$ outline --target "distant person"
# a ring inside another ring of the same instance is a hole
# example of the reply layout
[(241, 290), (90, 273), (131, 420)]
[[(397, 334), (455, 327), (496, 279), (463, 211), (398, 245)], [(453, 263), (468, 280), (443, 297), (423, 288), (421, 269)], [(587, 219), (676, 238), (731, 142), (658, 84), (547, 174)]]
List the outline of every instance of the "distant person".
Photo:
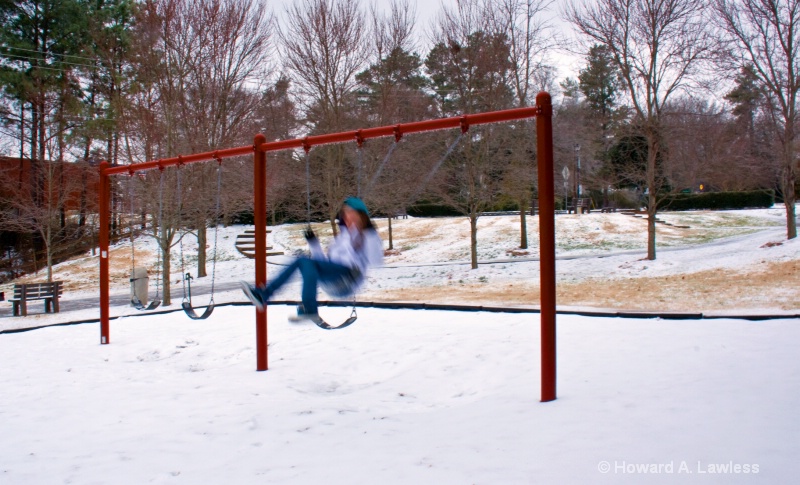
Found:
[(303, 279), (301, 297), (302, 303), (297, 310), (297, 316), (289, 319), (293, 321), (309, 320), (319, 324), (323, 322), (318, 313), (317, 288), (320, 284), (327, 294), (340, 298), (353, 296), (363, 284), (369, 268), (383, 264), (383, 244), (370, 218), (368, 209), (363, 201), (356, 197), (349, 197), (344, 202), (338, 216), (340, 231), (330, 245), (326, 256), (317, 237), (309, 225), (304, 234), (310, 248), (311, 256), (297, 258), (266, 286), (253, 286), (243, 280), (241, 284), (242, 290), (257, 308), (262, 309), (273, 294), (284, 285), (295, 272), (299, 270)]

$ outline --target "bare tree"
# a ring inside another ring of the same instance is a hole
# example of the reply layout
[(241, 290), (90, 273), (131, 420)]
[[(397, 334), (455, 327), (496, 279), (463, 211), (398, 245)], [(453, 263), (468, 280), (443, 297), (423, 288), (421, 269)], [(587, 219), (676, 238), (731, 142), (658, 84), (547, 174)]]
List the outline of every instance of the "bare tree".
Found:
[[(547, 79), (546, 75), (550, 70), (546, 60), (547, 54), (556, 42), (557, 37), (551, 29), (546, 17), (546, 10), (552, 2), (548, 0), (490, 0), (490, 12), (494, 30), (505, 35), (509, 44), (510, 79), (515, 97), (515, 107), (525, 107), (535, 103), (534, 98), (537, 92), (546, 88)], [(535, 132), (533, 122), (520, 122), (512, 132), (517, 134), (507, 138), (506, 144), (509, 157), (509, 166), (504, 183), (504, 192), (513, 197), (519, 205), (520, 227), (520, 249), (526, 249), (528, 245), (526, 215), (532, 201), (535, 178)]]
[[(354, 93), (358, 86), (356, 74), (363, 69), (367, 55), (366, 35), (367, 27), (365, 16), (358, 1), (338, 0), (301, 0), (287, 8), (285, 24), (280, 32), (283, 59), (306, 115), (306, 122), (312, 133), (339, 131), (353, 127)], [(331, 222), (332, 229), (336, 231), (335, 216), (341, 202), (346, 195), (353, 193), (353, 166), (354, 150), (340, 145), (315, 147), (310, 154), (312, 190), (322, 212), (326, 214)]]
[[(370, 50), (372, 60), (368, 68), (358, 74), (359, 88), (358, 94), (363, 115), (368, 125), (384, 125), (415, 121), (431, 117), (435, 109), (433, 99), (425, 92), (428, 82), (422, 71), (422, 59), (414, 50), (415, 12), (408, 0), (392, 0), (387, 12), (373, 5), (371, 12)], [(359, 192), (377, 212), (388, 215), (388, 248), (393, 249), (392, 215), (405, 211), (416, 188), (409, 182), (418, 173), (423, 151), (418, 137), (402, 140), (402, 149), (392, 141), (388, 145), (381, 141), (367, 141), (361, 148), (361, 168)], [(416, 158), (408, 157), (409, 152), (404, 148), (413, 146)]]
[[(269, 66), (272, 19), (263, 1), (231, 0), (156, 0), (142, 4), (134, 32), (135, 70), (138, 89), (131, 99), (126, 118), (125, 152), (130, 163), (251, 143), (260, 96), (260, 87), (265, 85)], [(146, 176), (141, 191), (146, 212), (151, 215), (150, 234), (157, 240), (163, 254), (164, 305), (170, 304), (170, 251), (188, 231), (195, 232), (198, 244), (198, 277), (206, 276), (207, 223), (217, 223), (215, 216), (217, 192), (215, 163), (181, 167), (181, 193), (177, 193), (176, 170), (167, 170), (164, 187), (159, 176)], [(224, 173), (236, 179), (236, 171), (247, 171), (245, 164), (224, 163)], [(221, 203), (222, 208), (240, 209), (241, 203)], [(239, 201), (239, 190), (231, 195)]]
[(409, 0), (389, 0), (388, 13), (378, 9), (375, 3), (370, 8), (370, 13), (373, 55), (377, 61), (387, 56), (397, 49), (411, 52), (415, 49), (414, 29), (416, 13), (416, 9), (411, 4)]
[(707, 101), (683, 97), (675, 100), (666, 111), (666, 128), (670, 142), (666, 175), (675, 189), (689, 189), (698, 190), (700, 185), (711, 186), (714, 190), (731, 191), (754, 190), (771, 185), (773, 172), (764, 170), (764, 161), (757, 161), (748, 146), (748, 138), (743, 136), (741, 124), (731, 118), (722, 106)]
[[(79, 167), (47, 160), (40, 162), (27, 160), (19, 174), (21, 178), (31, 173), (35, 174), (34, 184), (19, 184), (15, 177), (0, 177), (0, 194), (3, 194), (3, 203), (0, 207), (0, 225), (4, 230), (32, 236), (35, 242), (31, 246), (35, 270), (39, 267), (36, 257), (36, 247), (40, 244), (44, 251), (44, 264), (47, 274), (47, 282), (52, 281), (54, 258), (60, 248), (73, 243), (63, 218), (70, 198), (80, 193), (81, 180)], [(67, 168), (71, 169), (69, 175), (64, 173)]]
[[(266, 85), (270, 64), (272, 17), (267, 13), (265, 1), (235, 0), (203, 0), (186, 2), (181, 7), (193, 39), (188, 68), (189, 76), (185, 90), (186, 95), (180, 104), (180, 133), (188, 142), (189, 152), (202, 152), (224, 147), (251, 143), (252, 132), (244, 129), (250, 127), (258, 109), (261, 87)], [(217, 192), (214, 164), (204, 164), (188, 169), (187, 185), (192, 187), (192, 197), (186, 200), (187, 216), (196, 233), (198, 248), (197, 277), (206, 277), (207, 224), (210, 219), (216, 225), (215, 215)]]
[(699, 69), (713, 51), (714, 41), (705, 26), (703, 14), (707, 9), (703, 0), (601, 0), (588, 4), (572, 0), (566, 7), (565, 16), (591, 44), (600, 44), (607, 47), (615, 64), (619, 67), (631, 104), (647, 143), (646, 183), (648, 223), (648, 260), (656, 259), (656, 216), (659, 198), (664, 182), (657, 165), (663, 150), (663, 111), (672, 97), (699, 75)]
[[(435, 44), (426, 61), (443, 115), (452, 115), (508, 108), (514, 104), (514, 94), (510, 86), (511, 64), (508, 40), (505, 34), (494, 30), (488, 13), (492, 7), (492, 3), (479, 0), (458, 0), (453, 8), (443, 10), (433, 35)], [(487, 125), (479, 130), (470, 130), (459, 152), (445, 165), (442, 176), (444, 180), (442, 196), (470, 219), (471, 263), (473, 269), (477, 268), (477, 222), (481, 213), (487, 209), (498, 191), (506, 161), (496, 143), (504, 137), (498, 135), (504, 128)]]
[(767, 95), (767, 101), (771, 104), (769, 112), (773, 121), (781, 147), (781, 172), (780, 183), (786, 210), (787, 239), (797, 238), (796, 213), (797, 152), (796, 147), (798, 114), (797, 110), (798, 96), (800, 89), (800, 0), (716, 0), (713, 4), (720, 28), (729, 43), (726, 59), (736, 69), (749, 66)]

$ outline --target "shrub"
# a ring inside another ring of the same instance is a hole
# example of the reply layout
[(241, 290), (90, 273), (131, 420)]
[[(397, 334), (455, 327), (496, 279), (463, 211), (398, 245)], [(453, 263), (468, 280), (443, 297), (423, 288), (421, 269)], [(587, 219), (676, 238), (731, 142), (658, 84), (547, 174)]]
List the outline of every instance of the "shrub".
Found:
[(675, 194), (668, 197), (659, 204), (659, 210), (681, 211), (692, 210), (711, 210), (757, 208), (764, 208), (771, 207), (775, 202), (775, 196), (773, 190), (760, 190), (758, 191), (736, 192), (714, 192), (698, 194)]
[(413, 217), (441, 217), (458, 216), (462, 214), (454, 208), (450, 206), (442, 204), (426, 203), (419, 203), (421, 204), (416, 204), (408, 208), (407, 213)]

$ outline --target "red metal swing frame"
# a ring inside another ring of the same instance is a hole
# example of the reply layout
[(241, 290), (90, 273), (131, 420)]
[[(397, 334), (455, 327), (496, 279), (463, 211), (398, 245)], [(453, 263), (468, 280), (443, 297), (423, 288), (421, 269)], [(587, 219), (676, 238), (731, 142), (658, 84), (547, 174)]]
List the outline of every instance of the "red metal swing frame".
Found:
[[(255, 280), (256, 284), (265, 284), (267, 279), (266, 252), (267, 152), (301, 148), (308, 150), (313, 146), (356, 141), (359, 145), (366, 139), (392, 136), (397, 139), (406, 134), (456, 128), (467, 131), (470, 126), (536, 117), (539, 207), (540, 263), (541, 373), (541, 402), (556, 400), (556, 295), (553, 152), (552, 129), (552, 102), (549, 93), (542, 92), (537, 95), (536, 106), (407, 123), (271, 142), (262, 133), (255, 136), (253, 145), (244, 146), (157, 160), (122, 166), (110, 166), (106, 161), (100, 164), (99, 216), (100, 220), (100, 312), (101, 344), (109, 344), (109, 278), (110, 176), (127, 174), (213, 160), (221, 164), (224, 159), (253, 153), (254, 170)], [(256, 337), (257, 371), (268, 370), (266, 309), (256, 311)]]

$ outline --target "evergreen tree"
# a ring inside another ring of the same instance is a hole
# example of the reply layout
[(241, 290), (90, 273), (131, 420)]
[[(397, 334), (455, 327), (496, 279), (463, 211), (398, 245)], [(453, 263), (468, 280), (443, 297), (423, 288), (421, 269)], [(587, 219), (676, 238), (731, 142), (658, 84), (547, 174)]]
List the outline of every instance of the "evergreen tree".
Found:
[(755, 129), (755, 119), (760, 104), (764, 99), (764, 95), (760, 87), (757, 76), (753, 70), (753, 67), (748, 65), (741, 68), (740, 74), (735, 79), (736, 85), (732, 90), (725, 95), (725, 99), (733, 105), (732, 113), (740, 124), (745, 128), (749, 138), (753, 140)]
[(503, 35), (477, 31), (468, 35), (463, 43), (452, 39), (448, 43), (438, 42), (431, 50), (425, 62), (426, 67), (443, 114), (450, 115), (496, 110), (509, 107), (513, 104), (514, 96), (508, 82), (510, 73), (509, 48), (506, 39)]
[(617, 99), (621, 86), (621, 80), (619, 70), (613, 62), (608, 48), (602, 45), (594, 45), (590, 49), (586, 59), (587, 63), (586, 67), (580, 70), (578, 77), (578, 86), (590, 108), (601, 123), (602, 131), (606, 133), (616, 112)]
[(429, 99), (423, 90), (428, 86), (428, 81), (422, 72), (422, 61), (418, 54), (396, 47), (389, 54), (358, 74), (356, 78), (361, 86), (357, 93), (368, 111), (369, 115), (378, 124), (384, 124), (391, 121), (398, 122), (403, 122), (415, 120), (428, 113)]
[(105, 149), (105, 159), (112, 163), (118, 163), (121, 157), (122, 142), (124, 138), (122, 119), (128, 111), (127, 104), (128, 95), (135, 89), (135, 79), (132, 62), (132, 38), (135, 21), (136, 4), (131, 0), (108, 0), (91, 4), (90, 9), (90, 42), (86, 48), (86, 52), (93, 60), (86, 73), (87, 86), (83, 101), (85, 124), (80, 134), (84, 142), (82, 157), (88, 160), (96, 142), (102, 142)]
[[(77, 0), (32, 0), (0, 3), (0, 55), (4, 61), (0, 65), (0, 79), (5, 97), (17, 106), (14, 111), (20, 113), (18, 127), (22, 144), (28, 143), (27, 155), (33, 160), (45, 159), (45, 142), (48, 138), (48, 122), (59, 108), (66, 106), (64, 95), (73, 85), (75, 69), (87, 63), (81, 56), (87, 33), (85, 4)], [(31, 113), (26, 120), (25, 112)]]
[(78, 72), (87, 62), (82, 52), (88, 35), (86, 3), (76, 0), (0, 2), (0, 83), (6, 103), (12, 107), (9, 111), (19, 115), (16, 120), (7, 120), (16, 125), (20, 146), (20, 158), (31, 158), (30, 168), (24, 178), (22, 161), (12, 210), (3, 214), (3, 225), (15, 228), (19, 233), (33, 236), (33, 259), (36, 266), (36, 250), (44, 250), (49, 278), (55, 252), (59, 246), (67, 242), (65, 202), (67, 193), (75, 189), (64, 176), (64, 163), (67, 150), (67, 137), (74, 126), (77, 102), (81, 88)]
[(586, 119), (590, 123), (589, 130), (589, 136), (594, 146), (594, 156), (601, 164), (593, 170), (589, 167), (584, 168), (586, 180), (596, 176), (603, 189), (603, 204), (608, 205), (608, 186), (619, 182), (614, 175), (618, 172), (610, 165), (609, 152), (611, 148), (611, 140), (615, 126), (621, 117), (620, 110), (617, 106), (617, 97), (622, 87), (622, 82), (619, 69), (613, 61), (609, 49), (603, 45), (596, 44), (590, 48), (586, 58), (587, 66), (579, 71), (577, 86), (587, 109)]

